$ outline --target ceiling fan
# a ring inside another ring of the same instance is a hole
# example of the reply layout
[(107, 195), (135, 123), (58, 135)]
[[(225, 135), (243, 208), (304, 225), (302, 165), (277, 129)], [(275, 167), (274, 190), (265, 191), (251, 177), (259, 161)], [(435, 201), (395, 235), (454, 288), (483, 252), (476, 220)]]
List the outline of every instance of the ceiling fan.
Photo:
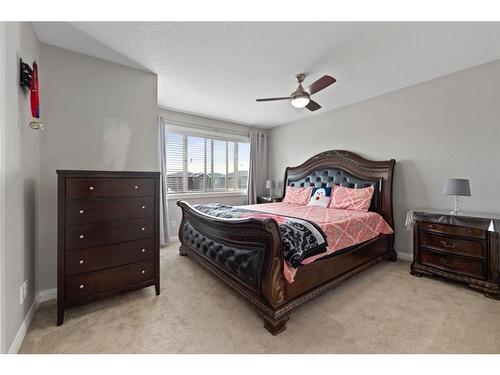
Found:
[(296, 108), (301, 108), (305, 107), (311, 111), (315, 111), (321, 108), (321, 106), (310, 98), (312, 95), (336, 82), (336, 79), (328, 75), (325, 75), (313, 83), (306, 89), (302, 88), (302, 83), (305, 78), (305, 74), (297, 74), (295, 77), (298, 83), (298, 87), (290, 96), (284, 97), (266, 98), (256, 99), (257, 102), (275, 101), (284, 100), (290, 100), (291, 104)]

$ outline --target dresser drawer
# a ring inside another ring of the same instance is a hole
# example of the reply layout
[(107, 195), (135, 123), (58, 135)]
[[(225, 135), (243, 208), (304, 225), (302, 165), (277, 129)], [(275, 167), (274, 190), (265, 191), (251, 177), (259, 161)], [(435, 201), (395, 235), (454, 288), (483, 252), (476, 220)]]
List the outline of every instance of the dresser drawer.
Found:
[(152, 219), (136, 219), (125, 221), (111, 221), (99, 223), (85, 224), (77, 224), (67, 226), (65, 236), (65, 249), (67, 250), (90, 247), (136, 240), (143, 239), (152, 238), (154, 231)]
[(483, 241), (475, 240), (470, 240), (458, 238), (450, 238), (431, 233), (421, 232), (420, 242), (421, 246), (432, 249), (448, 253), (475, 257), (485, 259), (485, 244)]
[(431, 251), (423, 250), (420, 251), (420, 261), (422, 264), (437, 268), (442, 270), (451, 272), (480, 279), (485, 279), (485, 271), (484, 262), (479, 260), (465, 259), (460, 257), (444, 254), (435, 253)]
[(65, 252), (65, 273), (68, 276), (100, 270), (137, 262), (152, 259), (154, 254), (154, 243), (152, 239), (128, 242), (119, 244), (88, 248), (69, 251)]
[(154, 179), (108, 178), (72, 177), (66, 179), (66, 199), (110, 198), (139, 197), (150, 196), (154, 196)]
[(422, 230), (430, 231), (432, 232), (444, 234), (454, 235), (472, 238), (485, 239), (486, 235), (485, 231), (477, 228), (463, 227), (459, 226), (442, 224), (438, 224), (430, 222), (423, 222), (420, 224)]
[(154, 210), (153, 198), (126, 198), (122, 199), (89, 199), (69, 200), (67, 203), (67, 224), (93, 223), (105, 221), (130, 219), (139, 218), (149, 218), (153, 216)]
[(65, 291), (67, 302), (78, 301), (84, 298), (101, 293), (111, 291), (138, 283), (154, 279), (154, 265), (153, 261), (146, 261), (94, 272), (70, 277), (67, 277), (65, 281)]

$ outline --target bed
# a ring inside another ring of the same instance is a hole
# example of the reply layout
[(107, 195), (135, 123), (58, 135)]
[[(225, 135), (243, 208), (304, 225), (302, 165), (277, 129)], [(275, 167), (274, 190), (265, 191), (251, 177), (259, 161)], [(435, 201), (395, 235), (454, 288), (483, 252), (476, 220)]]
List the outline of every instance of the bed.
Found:
[[(287, 268), (283, 252), (283, 240), (278, 221), (270, 217), (252, 217), (235, 219), (216, 217), (205, 213), (184, 201), (178, 201), (177, 205), (182, 209), (182, 219), (179, 230), (180, 255), (187, 256), (211, 272), (251, 303), (264, 320), (264, 326), (271, 334), (276, 335), (285, 330), (291, 311), (382, 260), (395, 261), (394, 234), (388, 231), (355, 245), (329, 252), (304, 261), (294, 270), (292, 279), (286, 278)], [(305, 186), (324, 187), (336, 185), (357, 188), (374, 187), (374, 192), (370, 205), (369, 212), (380, 216), (393, 229), (392, 185), (395, 160), (381, 161), (368, 160), (354, 153), (347, 151), (332, 150), (315, 155), (299, 166), (286, 168), (283, 182), (283, 197), (287, 186), (301, 187)], [(265, 205), (250, 207), (265, 212), (279, 211), (287, 208)], [(328, 243), (335, 239), (329, 236)]]

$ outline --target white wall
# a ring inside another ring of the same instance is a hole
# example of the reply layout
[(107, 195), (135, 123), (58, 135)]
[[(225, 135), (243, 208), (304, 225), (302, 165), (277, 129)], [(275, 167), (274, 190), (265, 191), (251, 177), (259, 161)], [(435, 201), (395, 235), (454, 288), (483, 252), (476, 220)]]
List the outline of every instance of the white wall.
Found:
[[(40, 46), (30, 23), (9, 22), (1, 26), (2, 31), (0, 47), (3, 53), (1, 66), (2, 70), (2, 115), (1, 146), (2, 200), (0, 211), (1, 238), (3, 250), (2, 261), (2, 352), (6, 352), (10, 347), (34, 300), (35, 287), (36, 210), (38, 199), (39, 173), (38, 169), (39, 143), (40, 132), (30, 129), (28, 124), (31, 119), (29, 94), (19, 87), (19, 57), (31, 65), (34, 59), (40, 61)], [(19, 300), (19, 290), (24, 280), (28, 280), (28, 294), (22, 306)]]
[(5, 303), (4, 299), (5, 293), (5, 281), (4, 277), (5, 273), (5, 219), (6, 221), (5, 208), (5, 155), (3, 151), (5, 148), (6, 111), (5, 112), (6, 104), (6, 47), (6, 22), (0, 22), (0, 353), (6, 352), (4, 336), (5, 326)]
[(45, 44), (41, 44), (42, 63), (40, 70), (42, 105), (42, 113), (46, 128), (41, 134), (40, 167), (40, 196), (38, 252), (37, 261), (38, 289), (43, 290), (56, 287), (56, 267), (57, 241), (56, 236), (57, 200), (57, 169), (119, 170), (159, 171), (157, 111), (157, 79), (155, 75)]
[[(257, 129), (240, 124), (183, 113), (173, 111), (164, 109), (159, 109), (158, 113), (166, 118), (166, 121), (178, 126), (186, 126), (196, 128), (197, 126), (203, 129), (207, 127), (221, 131), (236, 132), (240, 134), (249, 134), (251, 130)], [(181, 210), (176, 204), (177, 200), (181, 199), (193, 204), (198, 204), (216, 202), (225, 203), (231, 205), (242, 205), (246, 204), (246, 196), (238, 192), (233, 193), (215, 194), (208, 194), (202, 197), (186, 196), (181, 197), (177, 196), (169, 199), (169, 210), (171, 235), (175, 237), (178, 233), (178, 230), (182, 216)], [(260, 132), (267, 132), (263, 129), (259, 129)]]
[(331, 149), (350, 150), (370, 159), (383, 160), (393, 158), (397, 160), (394, 181), (394, 207), (396, 238), (396, 250), (411, 253), (411, 234), (404, 229), (405, 211), (417, 208), (452, 208), (452, 198), (440, 195), (445, 177), (470, 178), (472, 197), (462, 199), (464, 209), (488, 212), (500, 212), (500, 200), (497, 195), (500, 182), (500, 61), (495, 61), (394, 92), (306, 119), (272, 129), (270, 133), (270, 176), (279, 182), (281, 187), (285, 167), (297, 165), (316, 153)]

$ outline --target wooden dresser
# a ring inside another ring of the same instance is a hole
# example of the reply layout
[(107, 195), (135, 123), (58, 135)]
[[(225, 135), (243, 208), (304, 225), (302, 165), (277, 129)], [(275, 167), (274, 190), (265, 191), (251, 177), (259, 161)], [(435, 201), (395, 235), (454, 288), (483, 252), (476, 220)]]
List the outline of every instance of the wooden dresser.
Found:
[(416, 211), (411, 213), (413, 217), (414, 229), (414, 260), (411, 266), (411, 274), (416, 276), (433, 275), (464, 283), (475, 289), (482, 291), (488, 297), (500, 299), (500, 263), (498, 226), (500, 222), (499, 218), (486, 215), (472, 215), (462, 216), (452, 215), (445, 211)]
[(159, 204), (160, 172), (119, 172), (58, 170), (58, 271), (57, 294), (58, 303), (57, 324), (63, 324), (65, 309), (88, 303), (101, 298), (132, 290), (154, 285), (158, 296), (160, 292), (159, 279)]

